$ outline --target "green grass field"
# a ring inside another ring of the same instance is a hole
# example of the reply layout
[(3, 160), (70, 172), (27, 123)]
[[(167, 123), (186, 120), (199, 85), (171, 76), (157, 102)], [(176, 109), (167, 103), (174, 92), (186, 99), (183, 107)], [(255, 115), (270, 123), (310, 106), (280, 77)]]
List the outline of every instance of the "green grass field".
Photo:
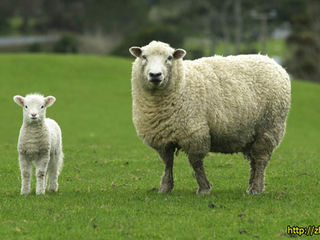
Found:
[[(289, 237), (286, 233), (287, 225), (304, 226), (320, 224), (320, 169), (319, 165), (320, 145), (320, 85), (298, 81), (292, 81), (292, 108), (289, 116), (286, 135), (284, 141), (274, 154), (267, 169), (265, 193), (257, 196), (246, 195), (249, 170), (249, 165), (240, 154), (234, 155), (210, 154), (205, 161), (206, 170), (213, 187), (212, 195), (200, 196), (195, 194), (197, 185), (185, 155), (181, 152), (174, 162), (175, 188), (171, 194), (159, 195), (157, 191), (163, 169), (163, 164), (155, 152), (145, 145), (137, 137), (131, 119), (131, 110), (130, 77), (132, 60), (107, 57), (43, 55), (0, 55), (0, 231), (0, 239), (264, 239), (284, 239)], [(47, 110), (47, 116), (57, 120), (62, 129), (63, 135), (65, 159), (64, 168), (60, 177), (60, 189), (58, 193), (36, 196), (33, 178), (32, 194), (28, 196), (20, 196), (20, 175), (17, 157), (16, 145), (22, 118), (22, 110), (13, 102), (12, 97), (17, 94), (23, 95), (34, 92), (57, 96), (57, 102)]]

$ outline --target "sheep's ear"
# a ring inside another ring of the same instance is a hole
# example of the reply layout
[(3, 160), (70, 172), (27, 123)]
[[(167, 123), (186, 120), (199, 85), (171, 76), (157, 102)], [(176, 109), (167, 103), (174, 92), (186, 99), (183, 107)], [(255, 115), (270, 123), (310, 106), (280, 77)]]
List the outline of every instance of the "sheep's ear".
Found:
[(56, 100), (56, 98), (52, 96), (49, 96), (45, 98), (45, 105), (46, 107), (50, 107), (52, 104), (53, 106), (53, 104)]
[(135, 57), (140, 57), (142, 53), (142, 49), (139, 47), (131, 47), (129, 50), (130, 53)]
[(173, 54), (174, 59), (178, 59), (182, 58), (186, 55), (186, 51), (183, 49), (176, 49)]
[(18, 105), (23, 106), (24, 106), (24, 99), (25, 101), (24, 97), (20, 96), (21, 95), (16, 95), (16, 97), (15, 95), (13, 99)]

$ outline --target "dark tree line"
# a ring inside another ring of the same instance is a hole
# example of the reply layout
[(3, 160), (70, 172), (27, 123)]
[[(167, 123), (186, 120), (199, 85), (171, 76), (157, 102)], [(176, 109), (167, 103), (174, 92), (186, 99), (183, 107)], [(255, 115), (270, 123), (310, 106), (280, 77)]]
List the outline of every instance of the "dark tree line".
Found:
[(146, 23), (148, 7), (150, 5), (147, 0), (141, 0), (137, 1), (129, 0), (119, 0), (117, 1), (101, 0), (16, 0), (0, 0), (0, 31), (3, 33), (9, 30), (9, 23), (11, 18), (19, 17), (23, 20), (19, 30), (23, 33), (28, 33), (54, 31), (68, 31), (80, 33), (86, 31), (94, 30), (98, 28), (108, 32), (118, 32), (122, 34), (132, 31), (138, 26), (142, 26)]
[(319, 63), (319, 21), (320, 11), (319, 0), (227, 0), (223, 1), (217, 0), (138, 0), (27, 0), (0, 0), (0, 34), (10, 34), (12, 19), (19, 18), (21, 22), (18, 31), (22, 34), (29, 34), (54, 32), (69, 32), (77, 34), (101, 32), (111, 35), (117, 35), (122, 41), (112, 53), (127, 56), (127, 48), (133, 44), (143, 45), (154, 39), (170, 42), (174, 46), (181, 46), (186, 38), (194, 37), (210, 41), (210, 52), (198, 52), (202, 49), (195, 49), (191, 57), (215, 54), (216, 43), (223, 41), (225, 45), (224, 54), (254, 53), (259, 50), (251, 48), (251, 43), (259, 41), (263, 43), (260, 51), (265, 52), (267, 41), (272, 31), (285, 22), (290, 23), (292, 32), (287, 41), (289, 48), (287, 65), (290, 71), (299, 77), (312, 80), (319, 81), (319, 69), (315, 62)]
[[(301, 11), (301, 7), (306, 5), (304, 0), (270, 0), (266, 1), (258, 0), (228, 0), (224, 1), (216, 0), (201, 0), (197, 1), (189, 0), (138, 0), (62, 0), (0, 0), (0, 29), (4, 31), (4, 26), (9, 24), (10, 18), (17, 16), (22, 18), (23, 22), (21, 26), (21, 32), (36, 31), (49, 31), (56, 30), (80, 32), (94, 30), (98, 28), (108, 32), (118, 32), (122, 34), (130, 34), (149, 26), (165, 24), (176, 26), (182, 33), (195, 34), (203, 34), (212, 35), (212, 37), (222, 37), (229, 34), (237, 38), (242, 38), (238, 34), (246, 35), (250, 29), (259, 27), (259, 21), (252, 16), (253, 11), (259, 14), (268, 14), (273, 11), (277, 14), (270, 22), (271, 30), (273, 26), (285, 21), (289, 21), (291, 17)], [(238, 30), (233, 28), (240, 25), (241, 31), (237, 33)], [(227, 33), (225, 28), (229, 28), (229, 33)]]
[(293, 16), (291, 20), (292, 26), (292, 32), (287, 39), (287, 44), (289, 48), (289, 51), (287, 63), (288, 69), (294, 76), (302, 79), (320, 82), (320, 2), (317, 0), (308, 0), (305, 11), (302, 11), (298, 14)]

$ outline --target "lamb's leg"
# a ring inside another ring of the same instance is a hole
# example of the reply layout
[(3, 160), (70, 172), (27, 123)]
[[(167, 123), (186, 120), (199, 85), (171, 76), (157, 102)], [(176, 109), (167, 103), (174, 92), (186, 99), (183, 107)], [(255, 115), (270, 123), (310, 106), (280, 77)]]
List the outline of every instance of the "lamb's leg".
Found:
[(197, 193), (200, 194), (210, 194), (211, 189), (211, 185), (206, 176), (203, 165), (203, 161), (204, 155), (200, 154), (189, 154), (188, 157), (189, 157), (189, 161), (194, 170), (196, 179), (198, 183), (199, 187)]
[(23, 195), (30, 194), (31, 188), (32, 167), (32, 163), (26, 159), (26, 158), (24, 155), (20, 154), (19, 157), (19, 162), (21, 174), (22, 183), (21, 188), (21, 194)]
[(58, 182), (59, 170), (59, 166), (60, 156), (56, 154), (54, 154), (50, 160), (48, 167), (49, 188), (49, 191), (53, 192), (57, 192), (58, 190)]
[(158, 192), (161, 193), (167, 193), (171, 192), (174, 186), (173, 173), (172, 168), (173, 170), (174, 151), (174, 147), (166, 147), (165, 149), (158, 151), (160, 156), (162, 159), (165, 165), (165, 168), (164, 173), (161, 180), (160, 187)]
[(45, 194), (46, 184), (46, 177), (48, 165), (49, 160), (49, 156), (46, 155), (39, 158), (39, 160), (35, 162), (36, 166), (36, 176), (37, 180), (36, 189), (36, 195)]

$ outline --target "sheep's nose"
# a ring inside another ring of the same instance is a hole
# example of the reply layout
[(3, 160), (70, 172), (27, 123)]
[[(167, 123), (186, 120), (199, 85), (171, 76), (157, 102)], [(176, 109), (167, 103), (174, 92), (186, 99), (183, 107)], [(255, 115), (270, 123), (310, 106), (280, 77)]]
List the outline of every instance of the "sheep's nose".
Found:
[(32, 113), (31, 115), (32, 117), (36, 117), (37, 114), (36, 113)]
[(151, 78), (156, 78), (161, 76), (163, 74), (161, 72), (155, 73), (150, 72), (149, 75)]

